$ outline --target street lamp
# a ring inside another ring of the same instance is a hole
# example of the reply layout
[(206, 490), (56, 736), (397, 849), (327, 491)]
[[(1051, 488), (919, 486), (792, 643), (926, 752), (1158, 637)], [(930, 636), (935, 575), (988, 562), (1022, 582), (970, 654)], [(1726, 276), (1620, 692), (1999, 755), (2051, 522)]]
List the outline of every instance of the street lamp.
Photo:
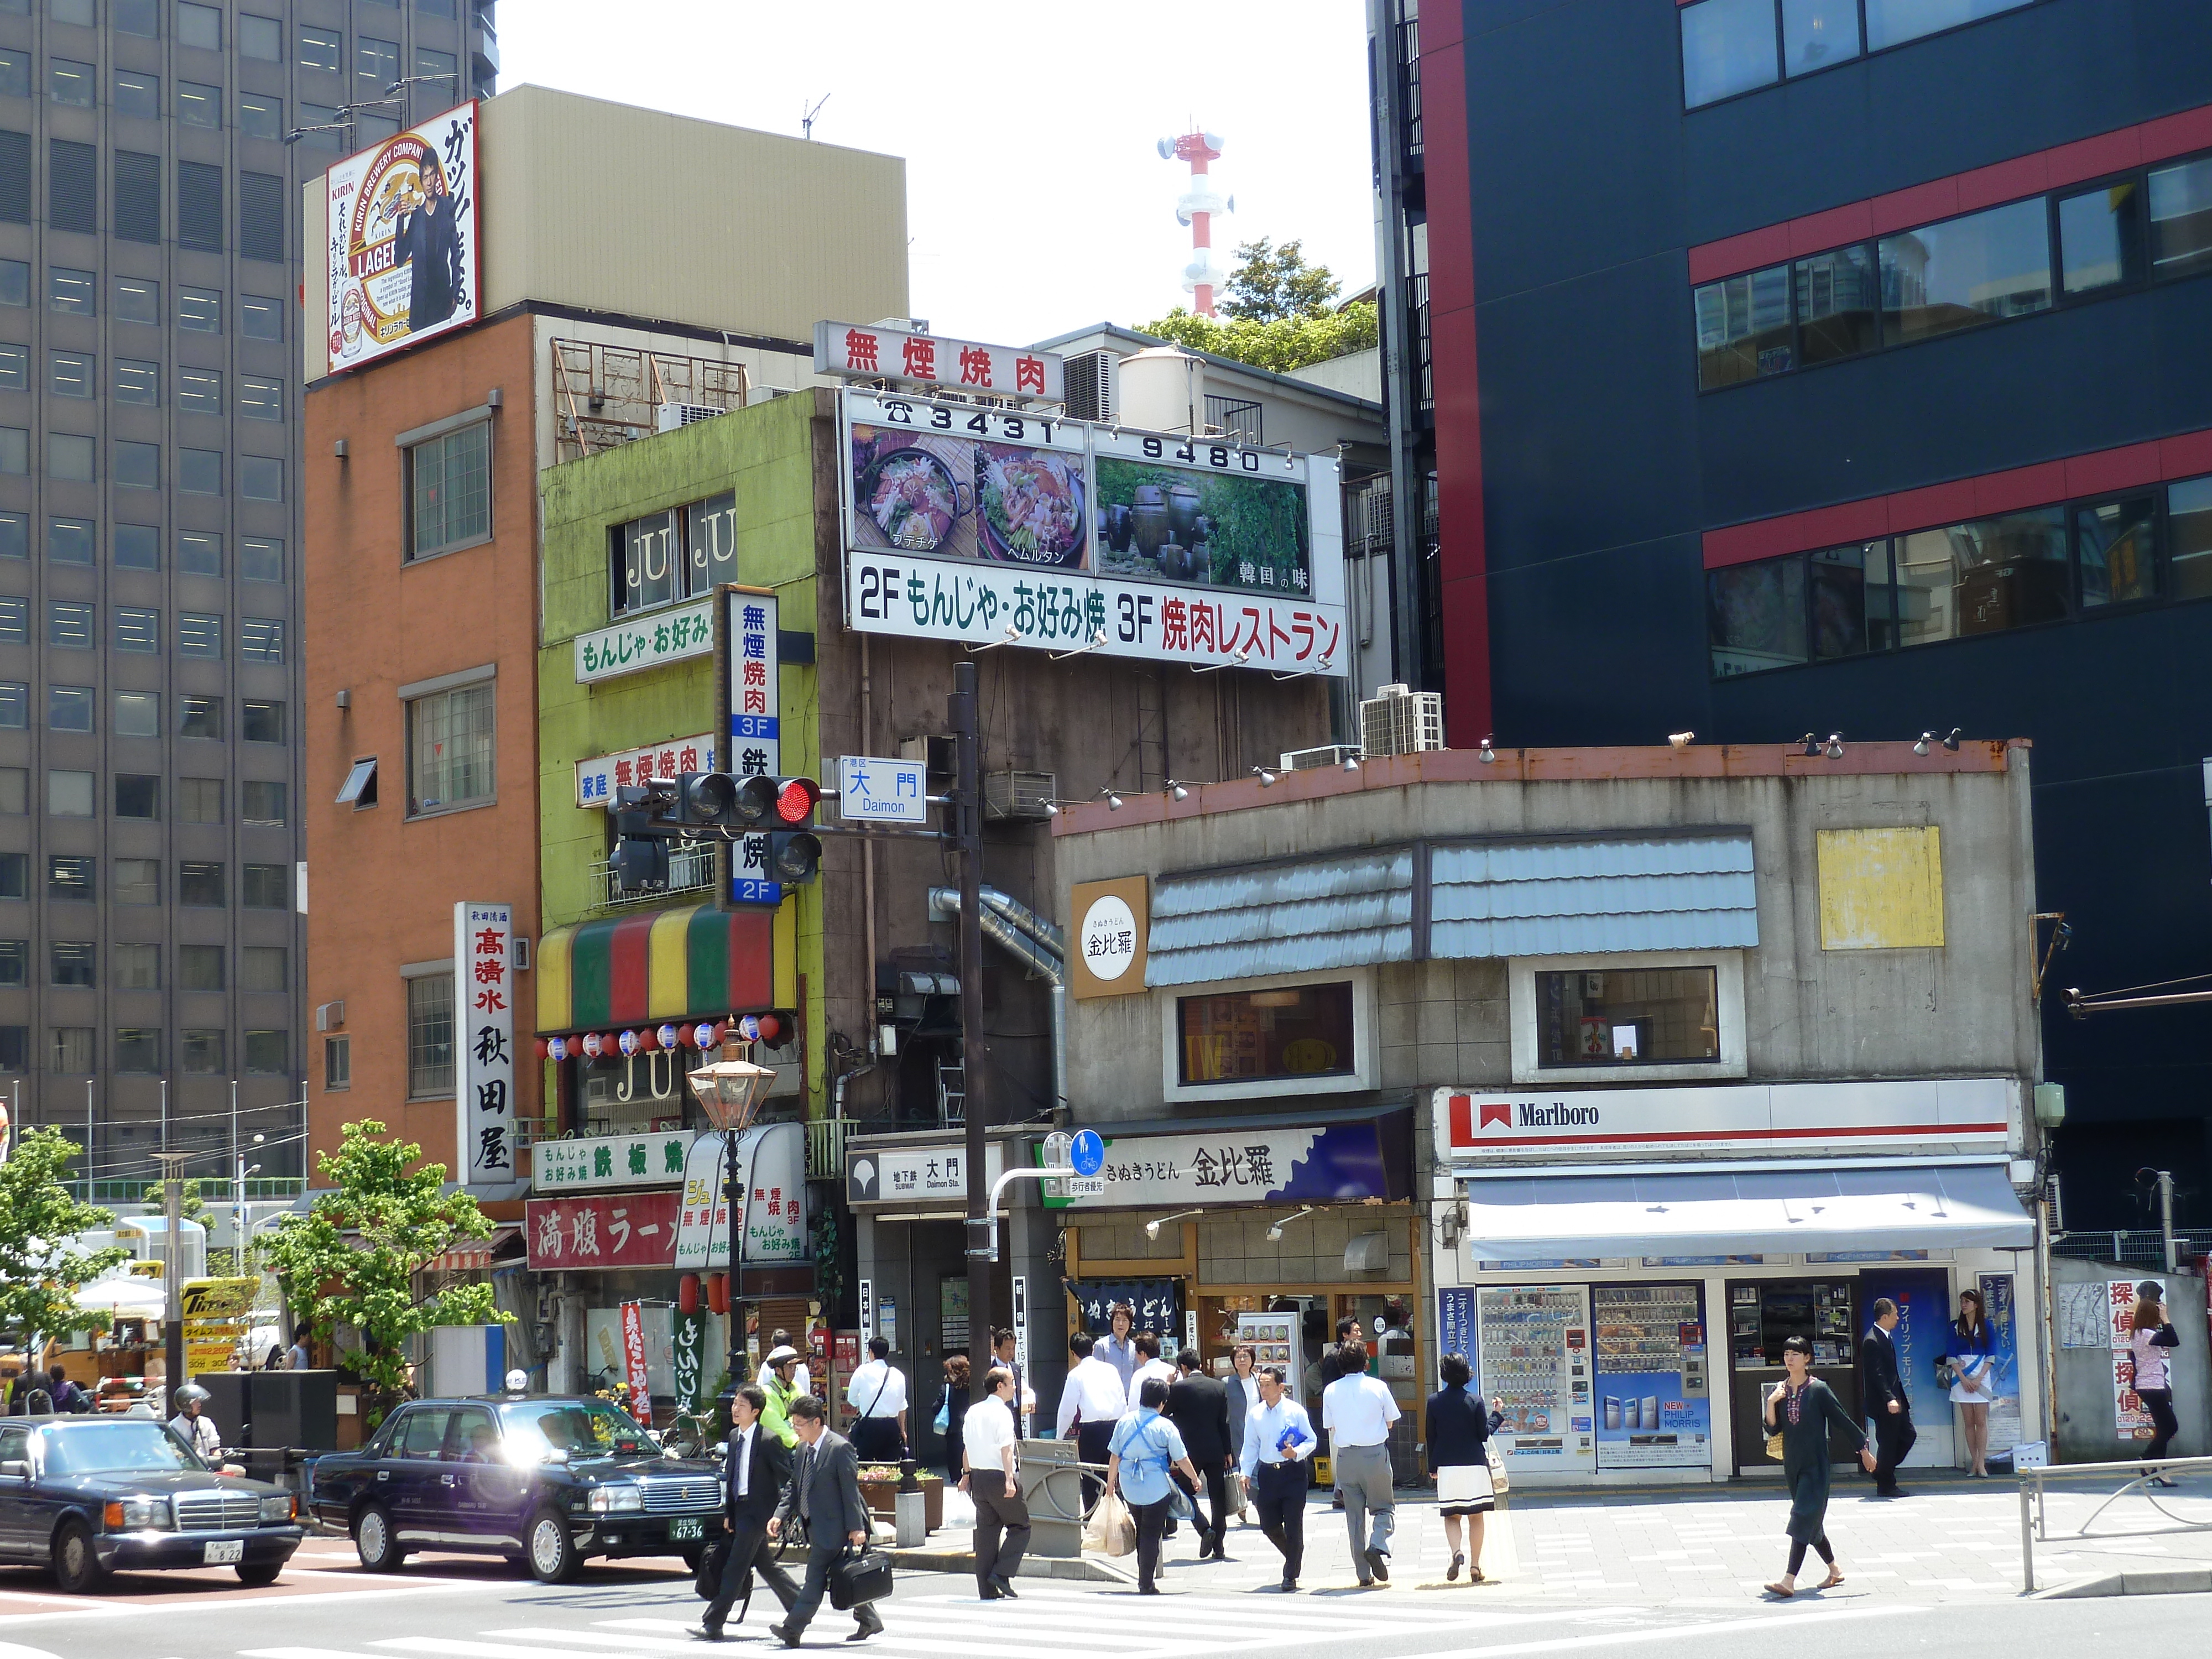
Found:
[(747, 1060), (726, 1060), (695, 1069), (685, 1079), (708, 1124), (724, 1133), (723, 1201), (729, 1206), (728, 1315), (731, 1323), (725, 1354), (733, 1352), (736, 1330), (736, 1304), (741, 1285), (742, 1257), (738, 1230), (742, 1201), (732, 1202), (728, 1188), (735, 1171), (736, 1134), (753, 1122), (775, 1076), (774, 1071)]

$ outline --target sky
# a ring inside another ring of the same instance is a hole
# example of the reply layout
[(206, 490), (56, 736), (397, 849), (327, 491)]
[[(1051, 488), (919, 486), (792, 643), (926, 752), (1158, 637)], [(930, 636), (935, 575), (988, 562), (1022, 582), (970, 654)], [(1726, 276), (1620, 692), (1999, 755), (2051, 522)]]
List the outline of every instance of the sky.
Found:
[(1180, 283), (1191, 242), (1174, 214), (1188, 169), (1157, 155), (1156, 140), (1200, 126), (1224, 140), (1213, 172), (1236, 198), (1236, 214), (1214, 230), (1218, 250), (1255, 238), (1303, 239), (1309, 260), (1328, 264), (1352, 294), (1372, 281), (1375, 265), (1363, 5), (1354, 0), (1048, 0), (1042, 5), (987, 0), (511, 0), (498, 11), (503, 88), (529, 82), (756, 129), (798, 135), (803, 112), (824, 97), (812, 129), (814, 139), (906, 158), (911, 310), (942, 335), (1025, 343), (1104, 320), (1134, 325), (1189, 301)]

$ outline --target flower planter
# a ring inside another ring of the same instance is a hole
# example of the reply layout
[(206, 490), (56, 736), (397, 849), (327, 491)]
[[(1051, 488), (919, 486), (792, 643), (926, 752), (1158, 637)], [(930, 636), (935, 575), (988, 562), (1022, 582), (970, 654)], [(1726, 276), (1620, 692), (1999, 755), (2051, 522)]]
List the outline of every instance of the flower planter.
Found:
[[(895, 1476), (878, 1480), (863, 1479), (859, 1482), (863, 1499), (871, 1515), (889, 1521), (896, 1520), (896, 1501), (901, 1481)], [(926, 1524), (933, 1534), (943, 1527), (945, 1488), (941, 1477), (917, 1476), (918, 1481), (925, 1498)]]

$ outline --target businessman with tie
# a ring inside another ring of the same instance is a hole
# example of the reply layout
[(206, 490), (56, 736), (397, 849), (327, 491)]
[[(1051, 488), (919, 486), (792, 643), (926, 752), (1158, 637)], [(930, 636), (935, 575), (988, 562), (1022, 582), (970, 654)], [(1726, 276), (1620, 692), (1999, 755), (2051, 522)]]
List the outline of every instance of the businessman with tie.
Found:
[(1873, 1304), (1874, 1323), (1863, 1340), (1861, 1351), (1865, 1413), (1873, 1419), (1878, 1455), (1874, 1473), (1875, 1496), (1887, 1498), (1908, 1495), (1897, 1485), (1896, 1472), (1917, 1440), (1893, 1333), (1900, 1321), (1898, 1307), (1891, 1298), (1881, 1297)]
[(750, 1577), (757, 1571), (788, 1614), (799, 1595), (799, 1588), (769, 1551), (769, 1528), (791, 1470), (791, 1454), (762, 1421), (765, 1392), (756, 1383), (737, 1388), (730, 1402), (733, 1424), (725, 1464), (726, 1508), (730, 1527), (729, 1546), (718, 1591), (702, 1615), (696, 1634), (708, 1640), (723, 1640), (723, 1627), (732, 1607), (742, 1598), (749, 1599)]
[[(800, 1443), (793, 1479), (766, 1527), (769, 1538), (778, 1538), (796, 1522), (804, 1524), (810, 1544), (804, 1584), (781, 1623), (770, 1629), (787, 1647), (799, 1647), (805, 1629), (822, 1605), (830, 1571), (849, 1547), (858, 1550), (868, 1540), (870, 1522), (857, 1480), (858, 1458), (849, 1440), (827, 1429), (823, 1405), (809, 1395), (793, 1401), (789, 1418)], [(855, 1607), (856, 1629), (846, 1640), (859, 1641), (881, 1632), (885, 1626), (871, 1604)]]

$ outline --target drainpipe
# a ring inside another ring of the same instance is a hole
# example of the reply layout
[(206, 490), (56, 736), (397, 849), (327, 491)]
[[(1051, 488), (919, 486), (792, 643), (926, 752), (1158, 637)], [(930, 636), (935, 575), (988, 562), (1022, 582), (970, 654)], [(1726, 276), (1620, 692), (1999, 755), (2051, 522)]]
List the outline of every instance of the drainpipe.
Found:
[[(986, 887), (981, 890), (980, 931), (1049, 987), (1054, 1110), (1062, 1109), (1066, 1103), (1066, 989), (1061, 931), (1004, 892)], [(933, 921), (950, 921), (959, 915), (960, 890), (949, 886), (929, 889), (929, 915)]]

